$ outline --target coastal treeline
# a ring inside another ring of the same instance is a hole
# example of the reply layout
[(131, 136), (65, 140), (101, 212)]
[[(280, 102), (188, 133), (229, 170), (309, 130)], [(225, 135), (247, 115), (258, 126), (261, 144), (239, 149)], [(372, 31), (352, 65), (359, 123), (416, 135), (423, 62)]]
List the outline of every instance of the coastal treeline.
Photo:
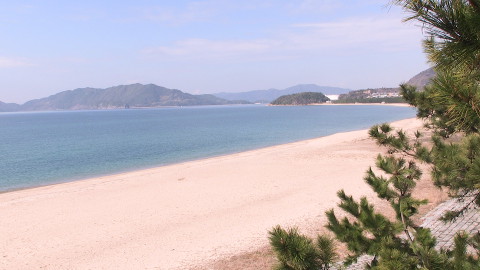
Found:
[(352, 98), (347, 97), (336, 100), (332, 102), (336, 104), (351, 103), (406, 103), (407, 101), (402, 97), (391, 97), (371, 98)]
[(434, 135), (424, 139), (421, 131), (411, 135), (401, 130), (395, 130), (387, 123), (370, 128), (370, 137), (387, 150), (387, 154), (378, 155), (376, 163), (377, 171), (369, 167), (364, 179), (379, 197), (389, 203), (396, 215), (396, 219), (390, 220), (363, 196), (359, 201), (342, 190), (338, 192), (340, 209), (348, 215), (341, 219), (333, 209), (326, 212), (328, 220), (327, 228), (336, 237), (332, 239), (321, 235), (315, 240), (302, 235), (295, 229), (284, 229), (279, 226), (270, 231), (270, 242), (278, 261), (277, 269), (328, 269), (336, 259), (335, 242), (343, 242), (349, 251), (345, 264), (353, 263), (361, 256), (367, 254), (372, 258), (365, 268), (372, 269), (480, 269), (480, 233), (469, 235), (464, 232), (456, 232), (452, 250), (435, 249), (436, 241), (429, 229), (419, 227), (414, 220), (420, 206), (428, 201), (412, 196), (415, 187), (423, 172), (420, 162), (428, 166), (432, 180), (436, 186), (447, 189), (451, 197), (466, 202), (465, 207), (447, 212), (442, 219), (446, 222), (461, 216), (467, 207), (480, 207), (480, 12), (480, 0), (396, 0), (391, 3), (401, 7), (409, 14), (406, 21), (419, 21), (428, 37), (424, 42), (425, 51), (437, 75), (421, 93), (412, 85), (401, 85), (401, 93), (408, 103), (417, 108), (417, 116), (425, 120)]
[(271, 102), (271, 105), (306, 105), (324, 103), (328, 101), (330, 101), (331, 100), (322, 93), (316, 92), (303, 92), (301, 93), (293, 94), (289, 95), (285, 95), (278, 98)]
[(400, 88), (377, 88), (375, 89), (368, 89), (352, 91), (348, 92), (349, 93), (339, 95), (338, 100), (334, 101), (334, 103), (395, 103), (404, 103), (406, 102), (400, 94)]

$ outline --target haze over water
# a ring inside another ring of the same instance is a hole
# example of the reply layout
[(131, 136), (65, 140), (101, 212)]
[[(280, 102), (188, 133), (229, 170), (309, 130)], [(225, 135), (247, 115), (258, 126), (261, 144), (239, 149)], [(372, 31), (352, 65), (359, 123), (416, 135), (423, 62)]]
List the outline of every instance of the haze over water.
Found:
[(126, 110), (80, 111), (21, 113), (0, 113), (0, 191), (64, 182), (187, 161), (238, 152), (329, 135), (336, 133), (367, 128), (375, 124), (408, 118), (416, 116), (414, 109), (407, 107), (383, 106), (313, 106), (291, 107), (248, 106), (215, 106)]

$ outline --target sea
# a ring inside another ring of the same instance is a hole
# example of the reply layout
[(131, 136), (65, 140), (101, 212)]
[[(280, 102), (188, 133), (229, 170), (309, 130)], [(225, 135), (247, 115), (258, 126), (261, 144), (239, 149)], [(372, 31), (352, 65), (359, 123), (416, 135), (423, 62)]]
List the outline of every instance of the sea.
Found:
[(329, 135), (336, 133), (369, 128), (376, 124), (414, 117), (415, 109), (408, 107), (367, 105), (319, 106), (284, 106), (239, 105), (235, 106), (208, 106), (113, 110), (0, 113), (0, 192), (72, 181), (183, 162), (245, 151)]

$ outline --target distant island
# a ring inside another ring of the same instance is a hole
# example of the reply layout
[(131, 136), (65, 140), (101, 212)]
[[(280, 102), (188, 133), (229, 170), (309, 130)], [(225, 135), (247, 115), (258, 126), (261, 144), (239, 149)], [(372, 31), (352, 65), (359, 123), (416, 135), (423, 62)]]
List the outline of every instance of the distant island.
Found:
[(331, 100), (323, 94), (322, 93), (314, 92), (304, 92), (300, 93), (288, 95), (285, 95), (278, 98), (271, 102), (271, 105), (309, 105), (323, 103), (324, 103)]
[(215, 96), (229, 100), (245, 100), (254, 103), (263, 103), (268, 104), (281, 96), (305, 92), (318, 92), (322, 93), (326, 95), (338, 95), (347, 93), (352, 90), (343, 88), (327, 86), (321, 86), (314, 84), (299, 84), (294, 86), (283, 89), (275, 89), (273, 88), (265, 90), (257, 90), (244, 92), (230, 93), (223, 92), (221, 93), (214, 93)]
[(0, 102), (0, 112), (25, 111), (44, 111), (67, 110), (87, 110), (110, 109), (147, 108), (167, 106), (184, 106), (207, 105), (248, 104), (251, 102), (246, 101), (233, 101), (220, 98), (209, 94), (199, 95), (188, 94), (176, 89), (170, 89), (152, 84), (132, 84), (130, 85), (122, 85), (104, 89), (94, 88), (82, 88), (64, 91), (48, 97), (29, 101), (22, 105), (11, 103), (6, 103)]

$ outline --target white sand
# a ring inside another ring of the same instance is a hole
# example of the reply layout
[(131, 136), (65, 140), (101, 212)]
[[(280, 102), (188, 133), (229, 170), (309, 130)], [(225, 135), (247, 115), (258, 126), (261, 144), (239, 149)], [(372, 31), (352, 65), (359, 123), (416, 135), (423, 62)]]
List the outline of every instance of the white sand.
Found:
[[(334, 206), (337, 201), (336, 192), (342, 188), (354, 196), (367, 195), (372, 196), (372, 192), (362, 179), (367, 168), (373, 164), (379, 149), (368, 137), (366, 130), (362, 130), (219, 157), (75, 182), (17, 191), (0, 194), (0, 269), (184, 269), (230, 255), (255, 249), (268, 243), (267, 231), (277, 224), (288, 225), (299, 225), (306, 230), (320, 226), (324, 211)], [(421, 126), (421, 122), (413, 118), (394, 123), (407, 130), (415, 129)]]

